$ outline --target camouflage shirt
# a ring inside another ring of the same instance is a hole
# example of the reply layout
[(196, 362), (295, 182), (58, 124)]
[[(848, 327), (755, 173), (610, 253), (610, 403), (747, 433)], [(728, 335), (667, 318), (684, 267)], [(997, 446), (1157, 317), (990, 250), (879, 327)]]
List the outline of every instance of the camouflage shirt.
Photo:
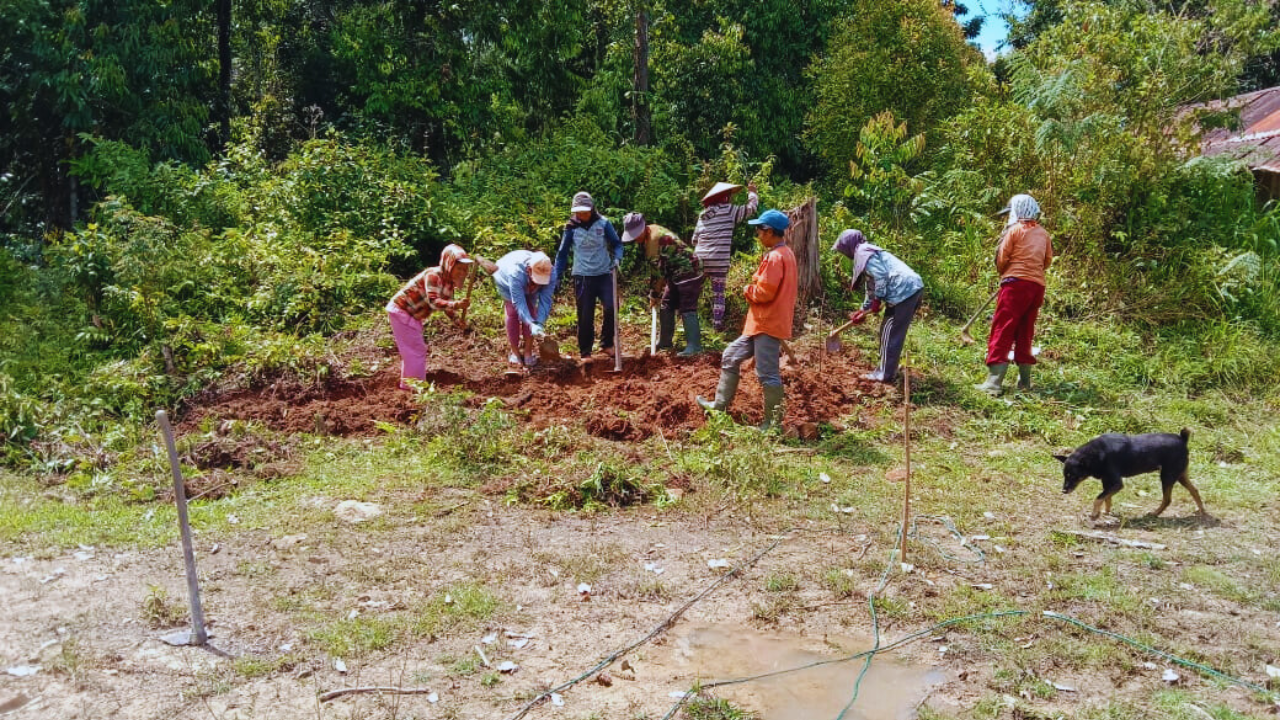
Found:
[(658, 225), (650, 223), (648, 227), (648, 237), (645, 243), (645, 257), (651, 264), (651, 276), (654, 281), (664, 280), (668, 282), (678, 282), (698, 277), (703, 274), (701, 261), (689, 246), (679, 239), (676, 234)]

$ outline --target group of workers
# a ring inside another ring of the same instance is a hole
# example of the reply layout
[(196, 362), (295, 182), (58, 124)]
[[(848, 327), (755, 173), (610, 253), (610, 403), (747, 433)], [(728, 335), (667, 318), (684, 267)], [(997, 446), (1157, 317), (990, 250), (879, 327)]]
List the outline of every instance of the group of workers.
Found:
[[(782, 343), (791, 338), (798, 288), (796, 259), (785, 238), (790, 221), (785, 213), (770, 208), (752, 219), (759, 201), (754, 185), (748, 185), (748, 203), (736, 206), (731, 199), (742, 186), (719, 182), (706, 194), (690, 246), (673, 232), (634, 212), (624, 216), (622, 236), (585, 191), (574, 196), (554, 261), (543, 252), (516, 249), (492, 263), (452, 243), (442, 251), (440, 263), (419, 273), (399, 290), (385, 308), (402, 361), (400, 388), (409, 390), (408, 379), (425, 380), (428, 346), (423, 336), (423, 322), (437, 309), (462, 326), (470, 298), (454, 299), (475, 264), (492, 277), (504, 303), (510, 365), (525, 369), (538, 363), (534, 339), (543, 337), (558, 280), (568, 271), (572, 276), (577, 315), (577, 341), (581, 358), (592, 356), (596, 341), (594, 319), (597, 301), (604, 307), (598, 352), (612, 357), (615, 347), (617, 277), (625, 243), (642, 246), (650, 273), (650, 302), (659, 319), (658, 349), (673, 349), (676, 314), (683, 321), (686, 345), (676, 356), (689, 357), (702, 352), (698, 306), (704, 283), (710, 281), (713, 328), (723, 330), (726, 286), (734, 227), (745, 220), (764, 249), (758, 267), (742, 293), (748, 307), (742, 334), (721, 353), (721, 372), (714, 399), (696, 398), (708, 410), (727, 411), (738, 389), (741, 365), (752, 357), (763, 390), (765, 430), (780, 425), (784, 392), (779, 366)], [(1054, 256), (1050, 238), (1038, 221), (1041, 209), (1031, 195), (1015, 195), (1002, 212), (1009, 214), (994, 255), (1000, 282), (986, 357), (987, 379), (976, 388), (999, 396), (1011, 357), (1018, 366), (1018, 389), (1030, 390), (1035, 323), (1045, 295), (1045, 273)], [(854, 324), (884, 310), (879, 330), (879, 366), (864, 379), (893, 384), (908, 330), (923, 298), (924, 280), (901, 259), (867, 240), (861, 230), (842, 231), (832, 249), (852, 262), (851, 289), (863, 291), (864, 301), (849, 317)]]

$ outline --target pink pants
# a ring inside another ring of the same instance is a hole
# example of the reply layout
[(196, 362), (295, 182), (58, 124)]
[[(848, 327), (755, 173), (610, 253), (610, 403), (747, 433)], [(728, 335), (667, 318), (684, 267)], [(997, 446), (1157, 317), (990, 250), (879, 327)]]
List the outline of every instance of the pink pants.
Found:
[(510, 347), (515, 348), (517, 353), (523, 352), (522, 338), (527, 342), (532, 336), (531, 326), (521, 321), (516, 307), (511, 301), (504, 301), (505, 315), (505, 328)]
[(402, 361), (400, 389), (407, 390), (411, 388), (403, 381), (409, 378), (425, 380), (426, 372), (426, 364), (429, 348), (423, 336), (423, 323), (397, 308), (396, 310), (387, 311), (394, 339)]

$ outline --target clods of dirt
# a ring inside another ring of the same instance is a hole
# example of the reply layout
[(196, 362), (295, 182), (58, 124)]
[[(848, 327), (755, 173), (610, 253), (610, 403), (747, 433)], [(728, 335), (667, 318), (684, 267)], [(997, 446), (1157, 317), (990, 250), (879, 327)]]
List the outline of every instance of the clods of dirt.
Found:
[[(482, 406), (492, 398), (537, 428), (560, 424), (580, 427), (596, 437), (623, 442), (639, 442), (660, 433), (667, 437), (688, 433), (706, 423), (706, 414), (695, 402), (696, 395), (714, 396), (720, 372), (718, 353), (707, 353), (689, 360), (667, 355), (624, 357), (621, 372), (614, 372), (614, 361), (601, 358), (581, 362), (567, 358), (540, 364), (515, 380), (504, 377), (505, 357), (497, 341), (457, 333), (433, 343), (426, 383), (437, 393), (463, 392), (472, 395), (469, 405)], [(209, 419), (220, 421), (230, 418), (255, 422), (280, 432), (346, 436), (376, 436), (385, 424), (406, 425), (432, 413), (433, 394), (417, 395), (399, 389), (399, 364), (393, 348), (373, 374), (363, 377), (335, 377), (313, 384), (280, 381), (264, 387), (232, 390), (208, 397), (190, 409), (181, 426), (189, 431)], [(819, 437), (823, 425), (836, 425), (858, 415), (861, 407), (893, 396), (895, 389), (861, 378), (868, 368), (856, 361), (856, 352), (833, 357), (800, 341), (795, 344), (799, 362), (785, 362), (782, 373), (787, 392), (783, 425), (789, 434), (811, 440)], [(739, 423), (758, 424), (762, 421), (762, 394), (752, 366), (743, 366), (743, 380), (730, 412)], [(234, 464), (234, 457), (209, 459), (217, 461)]]

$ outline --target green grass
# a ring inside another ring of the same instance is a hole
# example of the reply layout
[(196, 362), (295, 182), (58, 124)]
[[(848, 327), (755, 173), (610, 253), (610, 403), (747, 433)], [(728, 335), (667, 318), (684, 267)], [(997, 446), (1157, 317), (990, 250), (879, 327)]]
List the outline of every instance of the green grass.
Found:
[(389, 647), (401, 637), (403, 624), (395, 619), (389, 619), (370, 617), (357, 617), (353, 619), (345, 618), (322, 624), (309, 630), (305, 637), (333, 657), (348, 658), (359, 657), (371, 652)]
[[(1269, 656), (1265, 637), (1244, 634), (1231, 654), (1178, 635), (1151, 598), (1199, 612), (1221, 604), (1245, 612), (1280, 612), (1280, 562), (1272, 552), (1269, 526), (1250, 519), (1274, 498), (1274, 478), (1280, 475), (1280, 426), (1277, 395), (1254, 396), (1233, 386), (1197, 387), (1160, 377), (1184, 361), (1167, 356), (1149, 358), (1139, 335), (1123, 328), (1047, 323), (1042, 343), (1055, 353), (1037, 369), (1038, 393), (992, 400), (969, 387), (982, 378), (979, 350), (957, 346), (954, 324), (930, 318), (912, 325), (909, 364), (925, 376), (913, 394), (913, 506), (917, 513), (947, 516), (964, 535), (986, 534), (982, 564), (940, 525), (921, 523), (910, 547), (917, 570), (875, 601), (883, 628), (906, 632), (955, 617), (1013, 609), (1026, 610), (1027, 617), (975, 622), (946, 630), (955, 654), (996, 673), (986, 690), (996, 693), (956, 717), (1010, 717), (1001, 695), (1016, 696), (1022, 717), (1034, 717), (1065, 697), (1044, 682), (1047, 667), (1070, 667), (1101, 675), (1139, 665), (1142, 656), (1130, 647), (1038, 618), (1041, 609), (1055, 610), (1226, 671), (1247, 675)], [(757, 623), (791, 622), (812, 599), (846, 601), (851, 624), (868, 623), (863, 595), (878, 582), (895, 542), (903, 485), (884, 476), (905, 460), (896, 406), (888, 401), (867, 407), (859, 424), (811, 443), (771, 439), (717, 416), (686, 440), (630, 446), (603, 442), (562, 426), (530, 429), (492, 404), (478, 411), (448, 394), (439, 396), (440, 418), (467, 418), (467, 423), (396, 430), (376, 439), (296, 438), (297, 474), (257, 484), (224, 499), (192, 503), (191, 520), (204, 543), (265, 527), (269, 539), (305, 531), (308, 545), (322, 547), (350, 534), (373, 543), (393, 535), (413, 517), (482, 501), (475, 492), (496, 474), (557, 481), (603, 498), (616, 480), (659, 483), (671, 472), (693, 478), (695, 490), (670, 508), (674, 519), (732, 513), (768, 533), (807, 523), (842, 539), (835, 556), (809, 568), (782, 566), (757, 579), (746, 610)], [(1140, 519), (1159, 499), (1155, 476), (1133, 479), (1116, 499), (1122, 529), (1165, 537), (1166, 551), (1115, 549), (1073, 537), (1097, 487), (1093, 480), (1071, 495), (1060, 495), (1061, 467), (1049, 455), (1107, 431), (1173, 431), (1191, 428), (1192, 477), (1211, 512), (1232, 519), (1230, 547), (1200, 545), (1189, 497), (1178, 488), (1166, 517), (1154, 524)], [(263, 605), (299, 626), (310, 645), (329, 655), (356, 658), (433, 637), (461, 638), (512, 612), (496, 588), (512, 580), (475, 559), (471, 580), (430, 588), (397, 612), (348, 618), (333, 585), (274, 595)], [(48, 476), (0, 472), (0, 545), (47, 557), (80, 544), (106, 548), (177, 546), (176, 520), (171, 506), (119, 493), (58, 484)], [(617, 542), (597, 541), (572, 547), (530, 548), (531, 564), (558, 571), (561, 582), (609, 583), (626, 600), (669, 602), (684, 589), (673, 577), (633, 579), (618, 572), (635, 557)], [(1081, 718), (1245, 718), (1194, 684), (1141, 700), (1129, 697), (1072, 711)], [(334, 522), (331, 506), (346, 498), (382, 503), (388, 515), (353, 529)], [(345, 578), (364, 586), (386, 585), (409, 572), (389, 559), (350, 567)], [(168, 469), (148, 449), (136, 448), (120, 467), (138, 471), (143, 486), (161, 487)], [(281, 576), (270, 560), (245, 556), (233, 571), (251, 586), (272, 586)], [(489, 687), (502, 680), (456, 650), (460, 659), (439, 659), (449, 673)], [(507, 497), (543, 508), (534, 512), (611, 511), (605, 502), (556, 504), (515, 494)], [(244, 657), (233, 668), (240, 679), (273, 674), (288, 662)], [(734, 707), (711, 700), (696, 718), (746, 718)], [(443, 532), (462, 529), (475, 520), (465, 506), (439, 523)], [(641, 512), (664, 523), (668, 506), (654, 499)], [(923, 578), (953, 585), (923, 594)], [(860, 336), (848, 340), (870, 354), (870, 339)], [(862, 539), (865, 534), (872, 551), (856, 559)], [(1177, 584), (1187, 583), (1204, 592), (1185, 594)], [(920, 717), (943, 717), (925, 706)], [(129, 455), (124, 442), (112, 452)]]
[(686, 704), (682, 711), (683, 717), (689, 720), (754, 720), (757, 716), (736, 707), (727, 701), (719, 698), (699, 697)]
[(408, 620), (408, 625), (412, 633), (420, 637), (426, 637), (463, 628), (474, 628), (490, 618), (503, 608), (503, 603), (491, 590), (477, 583), (459, 583), (436, 591), (427, 601), (415, 608)]

